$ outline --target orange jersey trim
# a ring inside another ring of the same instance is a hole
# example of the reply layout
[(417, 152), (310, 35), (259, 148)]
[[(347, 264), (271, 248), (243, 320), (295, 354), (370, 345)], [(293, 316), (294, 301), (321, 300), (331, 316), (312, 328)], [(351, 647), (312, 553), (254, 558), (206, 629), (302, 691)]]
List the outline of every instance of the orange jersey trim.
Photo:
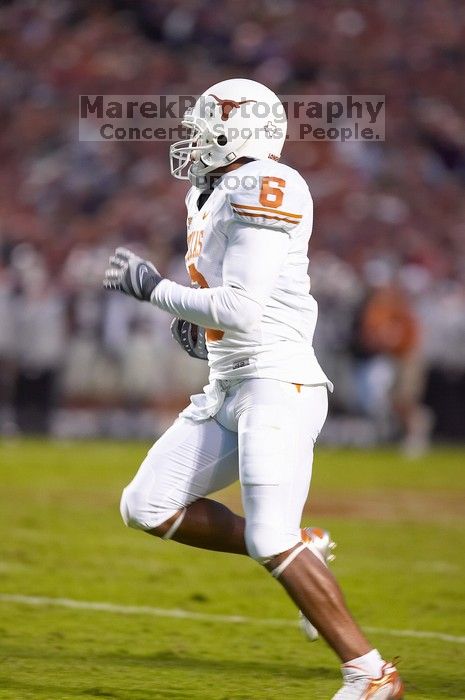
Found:
[(249, 205), (243, 205), (235, 203), (231, 201), (231, 206), (235, 207), (239, 209), (243, 209), (257, 211), (268, 212), (274, 214), (282, 215), (294, 218), (294, 219), (299, 220), (302, 218), (302, 215), (286, 212), (279, 210), (274, 209), (270, 207), (260, 207)]
[(264, 214), (248, 212), (249, 211), (237, 211), (233, 206), (234, 211), (239, 214), (246, 217), (252, 217), (272, 220), (277, 221), (286, 222), (294, 224), (299, 223), (295, 220), (277, 216), (272, 216)]

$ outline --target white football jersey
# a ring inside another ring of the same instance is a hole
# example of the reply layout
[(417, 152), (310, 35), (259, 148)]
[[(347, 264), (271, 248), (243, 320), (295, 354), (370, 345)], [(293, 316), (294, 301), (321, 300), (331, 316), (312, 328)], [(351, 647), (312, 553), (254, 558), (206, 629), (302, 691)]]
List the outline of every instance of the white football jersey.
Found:
[[(308, 274), (308, 245), (313, 223), (313, 202), (308, 188), (302, 177), (292, 168), (271, 160), (254, 160), (223, 176), (203, 206), (197, 207), (202, 190), (192, 187), (187, 194), (187, 243), (186, 266), (193, 284), (203, 288), (221, 287), (224, 282), (224, 259), (228, 250), (228, 284), (239, 289), (248, 285), (241, 280), (265, 279), (266, 298), (261, 299), (263, 310), (259, 323), (246, 331), (209, 329), (206, 334), (211, 379), (268, 378), (307, 385), (324, 384), (331, 388), (331, 384), (317, 362), (312, 345), (317, 318), (317, 303), (310, 293), (310, 280)], [(234, 248), (241, 245), (241, 254), (237, 256), (241, 268), (234, 271)], [(244, 259), (244, 228), (250, 252)], [(268, 269), (272, 276), (271, 287), (266, 287)]]

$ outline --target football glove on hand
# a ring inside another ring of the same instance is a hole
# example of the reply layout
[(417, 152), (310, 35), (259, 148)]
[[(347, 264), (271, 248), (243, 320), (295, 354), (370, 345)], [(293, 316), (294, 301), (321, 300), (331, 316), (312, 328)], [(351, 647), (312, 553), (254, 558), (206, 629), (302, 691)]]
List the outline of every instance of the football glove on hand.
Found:
[(152, 263), (139, 257), (131, 251), (120, 246), (109, 260), (110, 266), (106, 269), (103, 284), (106, 289), (120, 291), (141, 300), (150, 301), (151, 295), (155, 288), (162, 279), (161, 275)]
[(192, 357), (203, 360), (208, 360), (208, 355), (205, 340), (205, 329), (185, 320), (178, 318), (174, 318), (171, 324), (171, 332), (173, 337), (186, 352)]

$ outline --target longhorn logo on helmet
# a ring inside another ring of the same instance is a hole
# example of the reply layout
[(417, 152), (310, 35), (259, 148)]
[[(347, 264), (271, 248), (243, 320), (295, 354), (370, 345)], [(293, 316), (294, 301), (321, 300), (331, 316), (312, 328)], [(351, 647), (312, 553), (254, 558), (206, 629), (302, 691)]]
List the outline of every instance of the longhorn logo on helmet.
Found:
[(222, 112), (221, 120), (226, 122), (229, 118), (230, 114), (233, 109), (238, 109), (241, 105), (249, 103), (255, 103), (258, 101), (250, 99), (248, 100), (243, 100), (239, 102), (229, 99), (223, 99), (219, 98), (215, 95), (210, 93), (209, 96), (212, 96), (220, 107)]

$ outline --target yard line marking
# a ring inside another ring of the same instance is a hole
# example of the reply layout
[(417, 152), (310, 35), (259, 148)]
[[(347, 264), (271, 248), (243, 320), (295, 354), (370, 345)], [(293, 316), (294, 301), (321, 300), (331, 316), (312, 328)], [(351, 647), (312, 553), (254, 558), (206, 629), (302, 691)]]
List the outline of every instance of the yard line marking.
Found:
[[(73, 599), (19, 595), (15, 594), (0, 594), (0, 603), (17, 603), (31, 606), (44, 607), (50, 606), (71, 609), (105, 612), (127, 615), (145, 615), (175, 619), (184, 619), (208, 622), (217, 622), (229, 624), (254, 624), (262, 626), (287, 627), (297, 627), (297, 621), (285, 619), (267, 618), (256, 618), (245, 616), (235, 616), (194, 612), (181, 609), (167, 609), (148, 606), (122, 605), (105, 602), (82, 601)], [(364, 630), (369, 633), (420, 639), (431, 639), (460, 644), (465, 644), (465, 636), (460, 636), (437, 632), (427, 631), (394, 629), (365, 626)]]
[(429, 631), (393, 629), (365, 626), (362, 627), (366, 632), (376, 634), (381, 634), (398, 637), (405, 637), (423, 639), (432, 639), (460, 644), (465, 644), (465, 636), (452, 635), (445, 633), (435, 632)]
[(146, 606), (121, 605), (103, 602), (82, 601), (65, 598), (57, 598), (4, 594), (0, 594), (0, 602), (22, 604), (42, 607), (51, 606), (92, 611), (108, 612), (126, 615), (145, 615), (160, 617), (195, 620), (199, 621), (241, 624), (253, 624), (275, 626), (296, 626), (297, 623), (290, 620), (268, 618), (270, 619), (254, 618), (243, 616), (234, 616), (193, 612), (181, 609), (169, 609)]

